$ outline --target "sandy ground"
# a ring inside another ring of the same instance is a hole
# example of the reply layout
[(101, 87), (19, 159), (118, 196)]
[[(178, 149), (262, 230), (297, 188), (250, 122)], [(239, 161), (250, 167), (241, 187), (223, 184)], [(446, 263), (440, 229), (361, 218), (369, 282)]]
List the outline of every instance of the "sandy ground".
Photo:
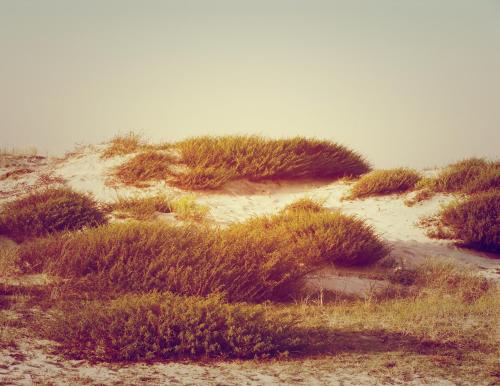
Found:
[[(68, 361), (47, 352), (50, 343), (21, 337), (16, 342), (18, 347), (0, 349), (0, 384), (134, 384), (255, 385), (269, 384), (340, 385), (411, 384), (451, 385), (456, 384), (444, 378), (420, 377), (417, 373), (402, 379), (396, 374), (373, 374), (362, 366), (352, 367), (352, 358), (349, 366), (344, 366), (335, 359), (269, 362), (226, 362), (203, 364), (186, 363), (117, 365), (112, 366), (94, 365), (85, 362)], [(323, 201), (326, 208), (335, 209), (364, 218), (392, 247), (391, 255), (403, 265), (409, 266), (423, 262), (427, 258), (450, 259), (479, 268), (484, 275), (493, 278), (500, 278), (500, 260), (479, 252), (455, 247), (452, 242), (429, 239), (417, 223), (422, 217), (435, 214), (441, 206), (454, 198), (448, 195), (440, 195), (411, 207), (404, 205), (405, 195), (350, 201), (341, 200), (351, 187), (348, 182), (321, 183), (312, 181), (306, 182), (254, 183), (239, 181), (228, 184), (222, 191), (198, 194), (198, 202), (209, 207), (211, 219), (222, 226), (254, 216), (274, 213), (298, 198), (307, 197)], [(79, 191), (92, 193), (97, 200), (112, 202), (121, 196), (147, 195), (159, 193), (178, 195), (184, 193), (163, 183), (157, 183), (148, 188), (142, 189), (121, 186), (112, 182), (109, 172), (128, 158), (123, 156), (102, 161), (99, 154), (100, 146), (82, 148), (63, 159), (18, 157), (0, 165), (0, 176), (17, 169), (30, 169), (27, 173), (10, 176), (0, 181), (0, 202), (11, 199), (32, 189), (55, 182), (64, 183)], [(363, 294), (384, 286), (384, 282), (356, 272), (348, 273), (326, 268), (310, 275), (307, 282), (314, 288), (344, 292), (348, 294)]]

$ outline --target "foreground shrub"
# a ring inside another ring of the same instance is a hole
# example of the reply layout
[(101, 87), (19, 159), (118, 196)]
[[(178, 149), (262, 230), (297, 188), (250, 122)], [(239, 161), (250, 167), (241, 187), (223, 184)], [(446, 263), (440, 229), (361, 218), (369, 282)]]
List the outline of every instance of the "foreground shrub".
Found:
[(492, 189), (496, 189), (500, 188), (500, 164), (497, 162), (490, 162), (483, 159), (471, 158), (450, 165), (439, 174), (433, 182), (433, 189), (438, 192), (445, 192), (452, 193), (456, 192), (469, 193), (475, 193)]
[[(216, 176), (220, 184), (230, 179), (241, 178), (256, 180), (287, 178), (337, 178), (345, 176), (356, 176), (366, 172), (370, 169), (369, 165), (363, 160), (361, 156), (345, 147), (332, 142), (301, 138), (274, 140), (266, 139), (256, 136), (226, 136), (222, 137), (198, 137), (179, 142), (175, 146), (180, 150), (182, 162), (192, 169), (190, 180), (181, 180), (185, 187), (192, 188), (198, 188), (198, 182), (193, 175), (208, 169), (210, 173)], [(209, 187), (216, 187), (216, 183)]]
[(114, 224), (82, 232), (60, 234), (23, 245), (19, 254), (23, 265), (71, 279), (76, 286), (104, 293), (116, 293), (157, 290), (174, 292), (179, 294), (204, 296), (213, 293), (225, 293), (229, 301), (245, 301), (256, 302), (268, 299), (279, 299), (291, 296), (292, 287), (308, 272), (323, 264), (354, 265), (371, 264), (387, 254), (387, 248), (367, 225), (357, 218), (345, 216), (337, 212), (286, 209), (278, 215), (254, 219), (222, 229), (191, 225), (172, 225), (161, 223), (136, 223)]
[(111, 225), (76, 233), (60, 234), (23, 245), (20, 252), (20, 258), (24, 266), (31, 266), (33, 270), (41, 270), (70, 279), (74, 287), (87, 291), (112, 295), (118, 293), (157, 290), (174, 292), (179, 294), (204, 296), (213, 293), (225, 293), (229, 301), (259, 301), (274, 297), (276, 289), (296, 280), (302, 274), (296, 257), (288, 259), (277, 251), (266, 251), (252, 239), (230, 237), (223, 231), (202, 226), (186, 225), (175, 226), (163, 223), (129, 223)]
[(193, 358), (204, 357), (241, 358), (270, 357), (298, 351), (302, 349), (304, 339), (296, 326), (298, 320), (289, 313), (260, 305), (234, 304), (225, 304), (220, 296), (211, 296), (207, 298), (177, 296), (169, 293), (152, 293), (140, 295), (127, 295), (109, 302), (96, 301), (67, 308), (55, 315), (55, 319), (51, 320), (45, 330), (48, 337), (61, 343), (66, 351), (76, 356), (111, 361), (165, 359), (188, 357)]
[(421, 178), (420, 174), (411, 169), (405, 168), (397, 168), (399, 169), (377, 170), (363, 176), (355, 183), (348, 198), (352, 199), (373, 196), (407, 192), (409, 190), (413, 189), (416, 184)]
[(26, 196), (7, 203), (2, 208), (0, 214), (0, 232), (18, 241), (22, 241), (27, 238), (46, 235), (50, 233), (67, 230), (75, 230), (87, 227), (94, 227), (106, 223), (106, 218), (104, 213), (93, 199), (83, 194), (75, 192), (67, 188), (52, 188), (31, 193)]
[(440, 226), (443, 227), (450, 238), (461, 240), (463, 245), (478, 249), (496, 252), (500, 252), (500, 191), (490, 191), (474, 195), (469, 197), (463, 201), (457, 201), (443, 208), (439, 216), (440, 220)]

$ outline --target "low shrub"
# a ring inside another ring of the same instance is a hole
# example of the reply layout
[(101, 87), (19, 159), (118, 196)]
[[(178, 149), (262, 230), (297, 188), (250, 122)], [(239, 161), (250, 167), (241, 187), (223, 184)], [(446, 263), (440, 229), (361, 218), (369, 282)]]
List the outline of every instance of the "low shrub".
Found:
[(257, 358), (277, 356), (303, 350), (305, 338), (297, 327), (298, 319), (289, 312), (281, 311), (269, 306), (241, 304), (226, 304), (220, 296), (210, 296), (206, 298), (177, 296), (170, 293), (150, 293), (139, 295), (127, 295), (111, 301), (95, 301), (63, 309), (63, 312), (56, 313), (45, 329), (46, 336), (61, 343), (64, 350), (74, 356), (109, 361), (122, 361), (210, 357), (227, 358)]
[(283, 208), (283, 212), (290, 211), (305, 211), (316, 212), (314, 213), (320, 212), (324, 210), (323, 203), (320, 201), (305, 197), (297, 200)]
[(421, 178), (420, 174), (411, 169), (405, 168), (397, 168), (399, 169), (377, 170), (363, 176), (354, 184), (348, 198), (352, 199), (397, 193), (404, 193), (414, 188), (416, 184)]
[(172, 154), (162, 151), (152, 150), (148, 150), (138, 154), (118, 167), (115, 171), (115, 174), (121, 182), (125, 184), (140, 187), (147, 186), (150, 181), (165, 180), (173, 175), (170, 167), (175, 163), (175, 159)]
[(443, 208), (439, 215), (440, 226), (444, 228), (449, 237), (456, 239), (461, 240), (464, 246), (500, 253), (500, 191), (489, 191), (470, 196), (464, 200), (454, 202)]
[(471, 158), (450, 165), (441, 172), (433, 181), (433, 190), (439, 192), (456, 193), (454, 192), (471, 193), (476, 193), (487, 190), (500, 188), (500, 164), (497, 162), (490, 162), (483, 159)]
[(188, 194), (180, 197), (171, 202), (172, 208), (175, 213), (177, 218), (182, 220), (203, 221), (207, 216), (209, 212), (209, 207), (196, 203), (196, 196)]
[(106, 216), (93, 199), (86, 195), (73, 191), (68, 188), (51, 188), (34, 192), (5, 204), (0, 211), (0, 232), (18, 241), (22, 241), (27, 238), (41, 236), (60, 231), (81, 229), (85, 227), (94, 227), (107, 222)]

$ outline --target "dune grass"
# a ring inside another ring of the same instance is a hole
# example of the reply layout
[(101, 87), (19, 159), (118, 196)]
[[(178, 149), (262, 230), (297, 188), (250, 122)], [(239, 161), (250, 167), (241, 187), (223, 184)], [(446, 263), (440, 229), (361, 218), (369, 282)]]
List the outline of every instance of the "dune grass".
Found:
[[(122, 165), (118, 170), (116, 175), (124, 184), (132, 184), (149, 180), (168, 180), (175, 185), (187, 189), (201, 190), (218, 188), (227, 182), (236, 179), (248, 179), (254, 181), (278, 179), (332, 179), (348, 176), (357, 176), (370, 170), (370, 166), (361, 156), (345, 147), (332, 142), (301, 138), (273, 140), (255, 136), (225, 136), (221, 137), (197, 137), (170, 144), (170, 150), (179, 153), (178, 159), (164, 152), (159, 152), (154, 146)], [(170, 166), (174, 164), (182, 166), (187, 170), (176, 171)]]
[(421, 178), (421, 175), (413, 169), (403, 168), (396, 168), (398, 169), (377, 170), (362, 176), (353, 186), (347, 199), (353, 199), (392, 194), (399, 194), (412, 190)]
[(476, 249), (490, 251), (500, 253), (500, 191), (496, 190), (492, 190), (467, 197), (466, 199), (455, 201), (444, 207), (438, 215), (438, 230), (437, 235), (453, 239), (460, 240), (462, 245)]
[(281, 299), (293, 296), (293, 286), (308, 272), (323, 264), (348, 265), (365, 265), (373, 263), (387, 254), (389, 250), (372, 229), (356, 218), (325, 210), (295, 209), (287, 208), (277, 215), (254, 219), (222, 229), (199, 225), (172, 225), (159, 222), (149, 223), (132, 222), (121, 224), (113, 224), (81, 232), (60, 234), (22, 245), (20, 256), (23, 266), (72, 279), (76, 287), (89, 287), (102, 293), (117, 293), (155, 290), (172, 292), (185, 295), (207, 295), (213, 293), (224, 293), (230, 301), (245, 301), (256, 302), (268, 299)]
[(137, 152), (141, 150), (146, 146), (146, 142), (142, 139), (140, 135), (133, 132), (130, 132), (123, 135), (117, 135), (110, 140), (108, 145), (104, 151), (102, 152), (101, 157), (105, 159)]
[(477, 158), (470, 158), (450, 165), (441, 172), (432, 182), (432, 189), (437, 192), (456, 193), (468, 193), (470, 194), (500, 188), (500, 163)]
[(105, 214), (94, 200), (90, 197), (67, 188), (50, 188), (33, 192), (25, 196), (4, 204), (0, 211), (0, 233), (12, 238), (17, 241), (22, 241), (28, 238), (42, 236), (55, 232), (81, 229), (85, 227), (94, 227), (107, 222)]
[(108, 207), (109, 210), (115, 212), (118, 218), (133, 218), (139, 220), (148, 220), (154, 218), (158, 212), (163, 213), (170, 213), (173, 211), (172, 204), (172, 200), (164, 195), (154, 195), (156, 196), (136, 197), (120, 197)]

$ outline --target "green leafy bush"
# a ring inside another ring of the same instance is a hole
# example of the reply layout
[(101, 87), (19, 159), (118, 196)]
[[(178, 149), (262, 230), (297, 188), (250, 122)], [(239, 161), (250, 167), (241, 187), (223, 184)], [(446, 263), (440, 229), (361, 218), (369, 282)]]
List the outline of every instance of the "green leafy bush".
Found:
[(477, 194), (469, 197), (463, 201), (459, 201), (452, 203), (444, 208), (440, 214), (440, 225), (448, 231), (449, 237), (460, 240), (467, 246), (478, 249), (496, 252), (500, 252), (500, 191), (490, 191)]
[(127, 361), (140, 360), (208, 357), (243, 358), (270, 357), (300, 351), (304, 345), (305, 338), (297, 327), (298, 319), (289, 313), (268, 306), (240, 304), (226, 304), (220, 296), (210, 296), (206, 298), (177, 296), (169, 293), (150, 293), (139, 295), (127, 295), (111, 301), (95, 301), (67, 308), (56, 314), (45, 329), (47, 337), (60, 342), (67, 353), (80, 357), (111, 361)]
[(104, 213), (93, 199), (83, 194), (75, 192), (67, 188), (52, 188), (31, 193), (26, 196), (7, 203), (3, 206), (0, 212), (0, 232), (18, 241), (22, 241), (27, 238), (41, 236), (60, 231), (81, 229), (85, 227), (94, 227), (106, 223), (107, 221)]
[(405, 168), (397, 168), (399, 169), (377, 170), (363, 176), (355, 183), (348, 198), (352, 199), (365, 197), (398, 193), (404, 193), (414, 188), (417, 183), (421, 178), (420, 174), (411, 169)]

